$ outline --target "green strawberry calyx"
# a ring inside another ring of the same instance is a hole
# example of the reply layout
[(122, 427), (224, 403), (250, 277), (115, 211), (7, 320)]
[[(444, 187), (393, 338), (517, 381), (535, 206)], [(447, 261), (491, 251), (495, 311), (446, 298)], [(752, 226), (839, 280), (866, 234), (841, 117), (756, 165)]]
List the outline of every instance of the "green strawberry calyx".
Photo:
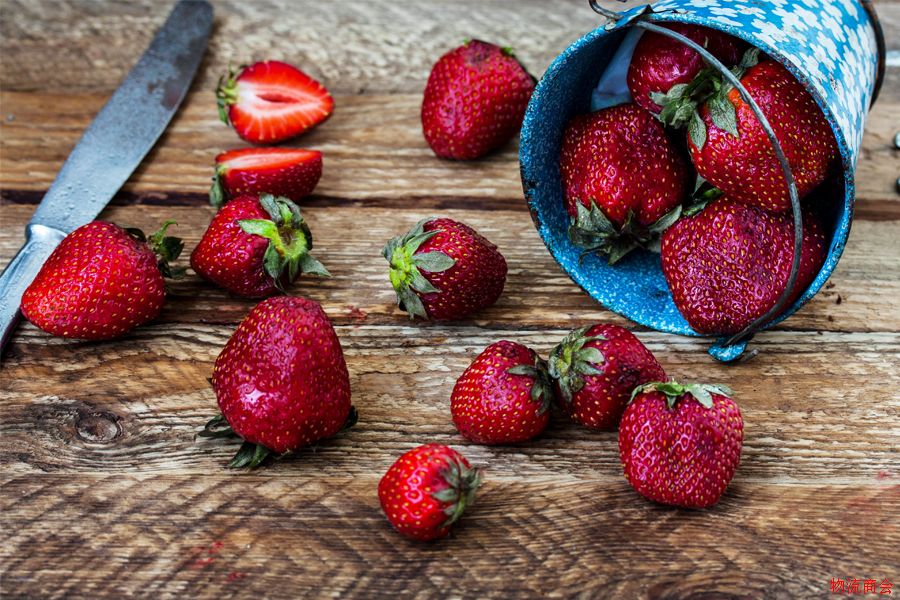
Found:
[[(228, 464), (226, 468), (255, 468), (259, 466), (272, 454), (271, 450), (260, 444), (244, 441)], [(197, 435), (207, 438), (241, 438), (233, 430), (223, 415), (219, 414), (208, 421), (203, 429)]]
[(179, 238), (166, 235), (168, 228), (172, 225), (177, 225), (176, 221), (167, 219), (160, 228), (148, 237), (144, 233), (140, 228), (125, 228), (126, 233), (139, 242), (146, 243), (158, 258), (157, 266), (164, 277), (177, 280), (183, 277), (186, 272), (186, 267), (175, 267), (170, 264), (178, 258), (184, 246), (184, 242)]
[(697, 215), (712, 202), (724, 195), (724, 192), (708, 183), (702, 176), (698, 175), (694, 191), (691, 196), (689, 201), (685, 204), (682, 213), (682, 217), (691, 217)]
[(655, 243), (663, 232), (680, 218), (682, 209), (680, 204), (647, 227), (642, 226), (635, 220), (633, 211), (629, 209), (623, 226), (617, 229), (593, 199), (587, 207), (581, 201), (575, 200), (577, 215), (571, 219), (568, 235), (571, 242), (585, 251), (583, 256), (594, 252), (608, 256), (608, 264), (614, 264), (635, 249), (642, 248), (653, 249)]
[(441, 477), (448, 486), (431, 494), (437, 502), (448, 504), (443, 510), (448, 519), (442, 524), (442, 528), (450, 526), (460, 519), (467, 507), (474, 504), (477, 489), (483, 483), (483, 474), (481, 469), (466, 466), (462, 461), (455, 457), (447, 456), (446, 461), (446, 466), (441, 472)]
[(445, 253), (438, 251), (418, 252), (421, 245), (443, 231), (442, 230), (424, 231), (425, 225), (435, 219), (427, 218), (418, 223), (404, 235), (393, 238), (384, 246), (382, 254), (390, 264), (389, 275), (392, 286), (397, 294), (399, 307), (407, 312), (412, 320), (416, 317), (427, 318), (428, 316), (419, 294), (428, 294), (441, 292), (421, 272), (436, 273), (445, 271), (453, 267), (456, 261)]
[(233, 67), (229, 65), (227, 72), (219, 78), (216, 90), (217, 107), (220, 120), (224, 123), (230, 125), (230, 120), (228, 112), (228, 108), (232, 105), (237, 103), (238, 99), (237, 82), (237, 73)]
[[(707, 139), (707, 127), (699, 113), (699, 107), (706, 104), (712, 122), (719, 129), (728, 133), (734, 137), (738, 137), (736, 109), (727, 96), (734, 87), (714, 67), (707, 67), (699, 72), (691, 82), (683, 84), (675, 84), (667, 93), (655, 92), (650, 94), (651, 101), (663, 108), (656, 117), (665, 124), (678, 129), (687, 127), (690, 140), (698, 149), (702, 149)], [(747, 70), (759, 63), (760, 53), (759, 48), (749, 48), (740, 61), (731, 71), (737, 79), (741, 79)]]
[[(244, 440), (232, 459), (227, 463), (226, 467), (235, 469), (240, 468), (257, 468), (274, 452), (265, 446)], [(214, 439), (229, 438), (243, 439), (231, 427), (224, 415), (220, 413), (208, 421), (204, 427), (198, 434), (201, 437)], [(342, 432), (352, 427), (358, 422), (358, 412), (352, 405), (347, 418), (341, 429)]]
[(263, 258), (264, 271), (274, 280), (276, 286), (283, 291), (282, 280), (293, 281), (301, 273), (330, 277), (328, 270), (316, 259), (309, 254), (313, 246), (311, 231), (303, 218), (297, 205), (287, 198), (274, 196), (270, 194), (262, 194), (258, 200), (271, 219), (244, 219), (237, 222), (245, 233), (264, 237), (270, 241)]
[(542, 415), (548, 411), (552, 403), (553, 395), (552, 381), (549, 374), (548, 363), (535, 354), (534, 365), (524, 364), (517, 365), (507, 369), (507, 373), (514, 375), (519, 375), (531, 378), (533, 382), (530, 394), (530, 398), (532, 402), (539, 405), (536, 415)]
[(550, 377), (557, 382), (565, 404), (571, 403), (573, 395), (582, 389), (585, 384), (584, 376), (598, 375), (602, 373), (595, 366), (605, 362), (605, 358), (602, 352), (594, 347), (585, 347), (590, 342), (607, 340), (602, 336), (586, 336), (590, 326), (586, 326), (570, 332), (552, 351), (548, 363), (548, 369)]
[(212, 184), (210, 188), (209, 195), (210, 204), (217, 209), (220, 209), (227, 201), (225, 190), (220, 179), (228, 169), (223, 165), (216, 165), (212, 179)]
[(631, 400), (643, 393), (656, 391), (662, 393), (666, 397), (668, 409), (672, 409), (678, 401), (688, 394), (697, 400), (705, 408), (713, 408), (713, 394), (730, 398), (733, 394), (732, 390), (723, 384), (701, 384), (697, 383), (681, 384), (673, 379), (665, 382), (651, 382), (640, 385), (633, 390)]

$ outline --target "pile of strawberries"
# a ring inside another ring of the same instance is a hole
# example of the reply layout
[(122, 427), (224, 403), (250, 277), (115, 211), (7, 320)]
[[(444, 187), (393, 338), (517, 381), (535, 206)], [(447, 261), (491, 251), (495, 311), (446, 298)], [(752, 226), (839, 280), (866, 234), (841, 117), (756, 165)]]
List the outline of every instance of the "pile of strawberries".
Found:
[[(628, 78), (636, 102), (574, 118), (565, 132), (560, 161), (573, 240), (614, 260), (662, 235), (663, 267), (678, 304), (696, 330), (734, 332), (772, 304), (790, 266), (792, 230), (784, 181), (758, 125), (739, 97), (687, 49), (648, 33), (637, 48)], [(321, 152), (280, 146), (233, 149), (218, 155), (210, 200), (218, 210), (189, 259), (196, 274), (238, 296), (263, 299), (240, 324), (216, 360), (211, 380), (220, 411), (200, 435), (241, 441), (230, 467), (251, 467), (337, 434), (358, 421), (340, 341), (322, 306), (310, 300), (281, 294), (302, 273), (328, 277), (328, 269), (312, 256), (313, 237), (296, 203), (312, 192), (322, 174)], [(489, 345), (459, 377), (450, 397), (449, 415), (462, 436), (480, 445), (530, 442), (544, 431), (555, 409), (588, 428), (619, 431), (619, 449), (625, 477), (641, 495), (661, 503), (702, 509), (718, 502), (741, 460), (742, 415), (724, 386), (676, 383), (634, 335), (619, 326), (599, 324), (570, 332), (545, 359), (521, 344), (505, 340)], [(74, 231), (58, 246), (24, 296), (21, 311), (33, 324), (56, 336), (92, 340), (113, 339), (158, 316), (165, 298), (164, 277), (179, 277), (186, 269), (172, 266), (184, 244), (165, 233), (171, 221), (151, 236), (97, 220)], [(506, 144), (517, 132), (536, 82), (508, 50), (484, 42), (470, 41), (443, 56), (432, 69), (422, 106), (423, 133), (437, 156), (463, 160), (478, 158)], [(383, 253), (398, 303), (411, 319), (459, 320), (496, 303), (505, 285), (508, 265), (496, 246), (466, 224), (445, 218), (427, 218), (386, 244)], [(694, 27), (675, 26), (735, 68), (768, 115), (783, 142), (802, 194), (820, 185), (835, 155), (834, 141), (811, 99), (780, 65), (747, 52), (731, 37)], [(216, 91), (220, 115), (246, 142), (269, 145), (293, 138), (329, 118), (335, 102), (323, 86), (290, 64), (267, 60), (224, 75)], [(472, 502), (484, 475), (451, 447), (428, 443), (403, 454), (381, 480), (377, 491), (387, 519), (404, 535), (423, 540), (444, 536)], [(825, 244), (821, 228), (807, 211), (800, 289), (818, 269)], [(687, 151), (704, 182), (692, 196)], [(686, 151), (672, 138), (672, 130), (687, 126)]]
[[(661, 252), (662, 269), (677, 307), (694, 331), (706, 334), (737, 334), (768, 312), (786, 290), (792, 265), (795, 238), (788, 185), (770, 140), (749, 105), (718, 71), (707, 65), (695, 50), (661, 33), (645, 32), (636, 45), (626, 78), (633, 101), (573, 118), (563, 134), (560, 163), (571, 242), (589, 252), (603, 253), (613, 264), (640, 246)], [(816, 191), (827, 179), (839, 156), (834, 135), (813, 98), (784, 66), (725, 33), (694, 25), (674, 24), (667, 27), (706, 48), (737, 77), (769, 121), (787, 159), (803, 206), (803, 241), (799, 273), (786, 301), (794, 301), (817, 275), (826, 257), (825, 231), (816, 214), (824, 194)]]

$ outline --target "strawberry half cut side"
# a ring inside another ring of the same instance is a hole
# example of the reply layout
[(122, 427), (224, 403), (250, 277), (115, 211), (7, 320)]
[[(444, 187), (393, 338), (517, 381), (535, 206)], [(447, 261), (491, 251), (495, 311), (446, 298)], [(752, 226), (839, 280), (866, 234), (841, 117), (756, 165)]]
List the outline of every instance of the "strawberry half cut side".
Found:
[(220, 79), (216, 94), (220, 118), (224, 122), (231, 125), (240, 137), (252, 143), (263, 144), (280, 142), (296, 136), (326, 120), (333, 112), (334, 100), (326, 88), (320, 83), (295, 67), (279, 61), (262, 61), (241, 69), (236, 75), (232, 69)]

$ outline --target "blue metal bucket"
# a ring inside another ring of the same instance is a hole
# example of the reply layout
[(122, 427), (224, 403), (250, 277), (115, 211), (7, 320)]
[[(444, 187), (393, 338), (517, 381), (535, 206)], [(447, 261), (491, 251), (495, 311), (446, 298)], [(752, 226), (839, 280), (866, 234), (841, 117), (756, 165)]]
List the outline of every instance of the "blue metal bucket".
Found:
[[(662, 0), (651, 5), (634, 7), (581, 38), (564, 51), (550, 66), (536, 88), (524, 120), (520, 144), (520, 165), (524, 191), (536, 228), (555, 259), (577, 284), (607, 308), (640, 324), (659, 331), (698, 336), (676, 308), (663, 275), (659, 255), (641, 250), (613, 265), (597, 255), (586, 255), (567, 238), (568, 220), (558, 160), (563, 130), (571, 117), (603, 107), (612, 96), (597, 98), (598, 83), (623, 79), (642, 23), (686, 22), (724, 31), (757, 47), (786, 66), (811, 93), (833, 129), (841, 155), (843, 199), (838, 197), (825, 225), (830, 240), (828, 257), (816, 278), (797, 300), (757, 329), (767, 329), (794, 313), (818, 292), (835, 269), (849, 235), (855, 198), (854, 176), (868, 109), (876, 95), (884, 72), (884, 39), (870, 3), (850, 0)], [(730, 361), (741, 357), (749, 337), (727, 343), (721, 338), (709, 351), (718, 360)], [(629, 101), (623, 82), (623, 95), (610, 103)]]

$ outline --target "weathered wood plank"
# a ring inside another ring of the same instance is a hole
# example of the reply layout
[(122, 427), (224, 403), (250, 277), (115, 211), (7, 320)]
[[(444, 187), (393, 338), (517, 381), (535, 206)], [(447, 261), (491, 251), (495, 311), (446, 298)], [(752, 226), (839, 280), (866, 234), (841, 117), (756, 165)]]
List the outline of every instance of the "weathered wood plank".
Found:
[[(299, 65), (335, 92), (348, 94), (420, 92), (436, 58), (469, 36), (514, 46), (517, 54), (534, 75), (540, 75), (557, 55), (577, 38), (598, 26), (603, 20), (591, 11), (586, 0), (522, 0), (436, 1), (421, 3), (370, 0), (366, 2), (321, 2), (314, 0), (215, 0), (216, 28), (197, 85), (210, 89), (229, 63), (240, 64), (268, 58), (279, 58)], [(136, 60), (166, 16), (170, 3), (157, 0), (118, 2), (6, 0), (0, 30), (0, 51), (6, 59), (0, 65), (0, 76), (7, 90), (112, 90)], [(900, 2), (880, 0), (877, 6), (886, 31), (895, 31), (900, 19)], [(621, 10), (621, 3), (607, 0), (602, 4)], [(897, 49), (897, 39), (887, 36), (888, 44)]]
[(375, 477), (347, 479), (318, 477), (304, 480), (222, 475), (153, 478), (150, 486), (145, 476), (105, 477), (30, 476), (7, 481), (1, 518), (16, 526), (6, 527), (4, 591), (15, 596), (60, 597), (224, 597), (372, 596), (477, 597), (687, 598), (692, 597), (799, 598), (828, 596), (831, 578), (891, 579), (899, 559), (896, 520), (900, 503), (900, 486), (888, 479), (866, 487), (733, 485), (715, 511), (674, 511), (643, 502), (623, 482), (496, 482), (489, 475), (478, 501), (451, 538), (429, 546), (399, 540), (378, 511)]
[[(32, 327), (26, 327), (5, 367), (6, 384), (0, 411), (0, 459), (7, 472), (207, 472), (218, 470), (236, 448), (231, 444), (195, 439), (195, 434), (215, 411), (215, 398), (207, 381), (212, 364), (234, 327), (184, 323), (143, 328), (123, 341), (98, 344), (50, 342)], [(773, 333), (759, 340), (761, 355), (748, 364), (728, 367), (711, 363), (699, 341), (657, 333), (639, 334), (674, 377), (722, 382), (734, 388), (746, 422), (745, 451), (738, 479), (758, 482), (866, 484), (880, 473), (895, 470), (899, 435), (894, 425), (900, 415), (900, 370), (900, 338), (895, 334)], [(524, 478), (616, 480), (619, 475), (616, 433), (591, 433), (560, 418), (540, 442), (518, 447), (492, 449), (464, 443), (450, 422), (448, 401), (455, 380), (479, 350), (498, 339), (515, 339), (545, 353), (567, 332), (559, 328), (538, 332), (514, 328), (440, 327), (346, 325), (338, 328), (350, 370), (354, 402), (361, 415), (355, 429), (266, 471), (275, 477), (321, 474), (358, 477), (382, 471), (414, 440), (468, 445), (467, 453), (490, 467), (495, 477), (513, 480)]]
[[(505, 292), (498, 303), (475, 317), (474, 323), (505, 327), (550, 328), (600, 319), (629, 323), (599, 306), (564, 274), (544, 247), (522, 204), (518, 210), (493, 211), (446, 209), (440, 204), (422, 204), (412, 201), (407, 210), (338, 205), (314, 206), (305, 211), (315, 238), (315, 253), (332, 272), (333, 279), (301, 278), (293, 290), (322, 303), (338, 323), (357, 322), (361, 316), (354, 309), (364, 311), (366, 324), (402, 324), (408, 321), (396, 308), (396, 299), (386, 277), (386, 264), (380, 252), (384, 242), (429, 214), (443, 214), (471, 224), (499, 246), (508, 261), (510, 271)], [(888, 240), (900, 239), (900, 220), (860, 221), (855, 224), (845, 253), (831, 282), (808, 305), (778, 327), (793, 330), (858, 331), (900, 331), (900, 321), (892, 308), (900, 295), (900, 254), (886, 251)], [(159, 323), (238, 322), (255, 302), (238, 299), (192, 275), (184, 281), (173, 283), (169, 300)], [(180, 224), (174, 231), (186, 240), (186, 253), (194, 248), (213, 213), (200, 196), (189, 206), (113, 206), (104, 212), (103, 218), (151, 231), (166, 218), (175, 218)], [(0, 264), (9, 259), (21, 243), (21, 230), (34, 208), (29, 205), (3, 205), (4, 226), (0, 231)]]
[[(297, 142), (326, 152), (325, 174), (315, 196), (306, 201), (319, 256), (335, 275), (331, 281), (304, 279), (293, 291), (321, 301), (336, 324), (346, 353), (360, 424), (351, 431), (255, 473), (231, 473), (221, 467), (233, 448), (194, 437), (216, 405), (207, 380), (217, 353), (254, 302), (233, 298), (192, 276), (174, 285), (162, 317), (120, 341), (90, 344), (53, 339), (27, 324), (19, 329), (0, 372), (0, 529), (0, 587), (8, 597), (246, 597), (349, 596), (570, 597), (822, 597), (833, 577), (894, 580), (900, 559), (899, 396), (900, 201), (895, 190), (897, 151), (890, 146), (900, 117), (900, 70), (892, 69), (866, 133), (858, 178), (859, 202), (849, 245), (832, 281), (804, 310), (754, 342), (762, 353), (749, 363), (725, 367), (705, 356), (705, 341), (637, 330), (673, 376), (727, 383), (735, 389), (747, 424), (742, 466), (720, 505), (712, 511), (679, 511), (644, 502), (621, 477), (615, 433), (592, 433), (559, 419), (534, 444), (494, 449), (467, 444), (456, 434), (446, 409), (452, 384), (477, 351), (499, 338), (516, 339), (545, 353), (569, 328), (595, 321), (630, 323), (602, 309), (567, 279), (544, 249), (524, 210), (514, 144), (485, 160), (464, 164), (436, 160), (421, 137), (418, 115), (421, 90), (434, 58), (469, 35), (510, 43), (537, 76), (563, 47), (599, 22), (582, 0), (548, 3), (539, 0), (329, 3), (307, 0), (216, 0), (217, 27), (205, 64), (181, 114), (103, 218), (149, 228), (171, 215), (192, 249), (212, 213), (204, 199), (214, 153), (242, 143), (215, 117), (210, 93), (225, 64), (275, 56), (296, 62), (324, 81), (338, 96), (334, 118)], [(86, 126), (165, 17), (169, 2), (6, 1), (0, 21), (0, 266), (21, 243), (21, 228)], [(499, 244), (510, 263), (509, 286), (497, 306), (462, 324), (411, 324), (395, 309), (379, 250), (384, 241), (423, 216), (437, 212), (469, 222)], [(429, 546), (409, 543), (390, 531), (377, 506), (376, 480), (398, 454), (425, 440), (453, 444), (489, 473), (480, 501), (450, 539)], [(877, 2), (892, 48), (900, 25), (899, 0)]]
[[(478, 161), (463, 163), (436, 159), (422, 137), (419, 114), (421, 94), (339, 96), (333, 118), (298, 140), (296, 144), (321, 150), (325, 155), (324, 175), (315, 193), (319, 196), (372, 201), (388, 198), (409, 200), (406, 206), (413, 209), (420, 200), (465, 202), (468, 206), (523, 202), (515, 143), (511, 143), (502, 152)], [(68, 154), (107, 96), (101, 94), (3, 92), (0, 97), (5, 117), (0, 123), (0, 151), (4, 157), (0, 169), (0, 190), (46, 190)], [(245, 145), (225, 125), (218, 121), (211, 88), (193, 91), (160, 143), (123, 188), (127, 192), (203, 193), (208, 190), (214, 156), (226, 148)], [(893, 136), (900, 119), (900, 76), (895, 84), (886, 85), (883, 98), (870, 115), (857, 177), (858, 192), (857, 219), (900, 219), (900, 199), (896, 192), (897, 170)]]

